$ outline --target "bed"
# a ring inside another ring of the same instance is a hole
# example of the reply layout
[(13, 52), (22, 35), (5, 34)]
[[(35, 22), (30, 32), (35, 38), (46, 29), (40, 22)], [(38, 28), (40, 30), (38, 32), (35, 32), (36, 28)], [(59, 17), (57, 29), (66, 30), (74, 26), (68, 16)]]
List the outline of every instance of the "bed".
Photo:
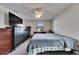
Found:
[(68, 51), (75, 50), (76, 52), (77, 48), (78, 41), (75, 39), (68, 37), (56, 34), (48, 33), (41, 33), (39, 34), (35, 34), (32, 38), (27, 48), (27, 51), (28, 55), (35, 55), (41, 52), (50, 51)]

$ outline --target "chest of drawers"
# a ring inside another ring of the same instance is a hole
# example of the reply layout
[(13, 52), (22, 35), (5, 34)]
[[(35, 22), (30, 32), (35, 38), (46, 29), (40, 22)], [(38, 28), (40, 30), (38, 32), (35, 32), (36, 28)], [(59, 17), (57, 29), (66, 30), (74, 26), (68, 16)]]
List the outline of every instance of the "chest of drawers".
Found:
[(9, 28), (3, 28), (5, 29), (1, 28), (0, 29), (0, 56), (2, 54), (6, 54), (10, 52), (12, 49), (12, 40), (11, 33), (11, 29)]

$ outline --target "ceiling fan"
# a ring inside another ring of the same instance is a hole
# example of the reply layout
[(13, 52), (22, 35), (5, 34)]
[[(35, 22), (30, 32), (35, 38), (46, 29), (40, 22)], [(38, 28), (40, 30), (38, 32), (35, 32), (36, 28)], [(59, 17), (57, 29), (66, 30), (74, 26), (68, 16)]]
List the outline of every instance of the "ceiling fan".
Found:
[(43, 8), (33, 8), (33, 14), (35, 18), (41, 18), (42, 17), (44, 13), (42, 9)]

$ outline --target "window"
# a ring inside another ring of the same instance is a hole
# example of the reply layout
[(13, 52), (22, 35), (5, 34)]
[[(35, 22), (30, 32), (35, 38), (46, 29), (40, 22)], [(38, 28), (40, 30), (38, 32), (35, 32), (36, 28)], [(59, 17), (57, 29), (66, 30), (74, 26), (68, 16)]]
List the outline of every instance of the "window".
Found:
[(36, 29), (38, 32), (43, 31), (44, 26), (44, 22), (42, 21), (37, 21), (36, 25), (37, 23), (36, 28)]

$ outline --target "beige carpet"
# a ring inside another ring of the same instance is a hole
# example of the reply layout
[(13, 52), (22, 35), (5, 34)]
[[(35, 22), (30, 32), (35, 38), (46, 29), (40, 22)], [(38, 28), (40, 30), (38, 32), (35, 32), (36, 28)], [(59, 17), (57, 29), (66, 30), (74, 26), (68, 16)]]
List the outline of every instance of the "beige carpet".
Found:
[(20, 45), (14, 50), (10, 53), (7, 55), (26, 55), (27, 54), (26, 50), (27, 46), (30, 41), (30, 39), (26, 40), (25, 42)]

